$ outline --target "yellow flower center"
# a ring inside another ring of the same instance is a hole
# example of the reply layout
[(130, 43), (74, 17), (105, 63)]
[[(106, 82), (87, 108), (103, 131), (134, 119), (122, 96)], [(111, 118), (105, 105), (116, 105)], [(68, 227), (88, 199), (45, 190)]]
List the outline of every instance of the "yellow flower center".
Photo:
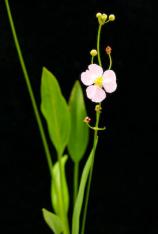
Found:
[(95, 85), (96, 85), (102, 88), (103, 84), (103, 77), (99, 77), (94, 81)]

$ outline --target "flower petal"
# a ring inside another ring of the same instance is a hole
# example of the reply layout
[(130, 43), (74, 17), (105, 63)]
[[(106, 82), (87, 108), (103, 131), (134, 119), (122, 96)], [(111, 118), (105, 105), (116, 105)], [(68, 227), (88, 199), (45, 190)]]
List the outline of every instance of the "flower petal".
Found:
[(117, 87), (116, 79), (116, 75), (114, 71), (110, 70), (108, 70), (104, 72), (103, 77), (103, 86), (105, 90), (107, 93), (111, 93), (115, 91)]
[(94, 64), (92, 64), (88, 66), (90, 72), (94, 74), (95, 74), (96, 78), (103, 75), (103, 71), (102, 67), (98, 66), (100, 65)]
[(95, 85), (92, 85), (90, 86), (86, 89), (87, 97), (93, 101), (94, 102), (99, 103), (103, 101), (106, 97), (106, 95), (105, 91), (101, 88)]
[(95, 79), (96, 79), (96, 76), (93, 74), (88, 70), (86, 70), (86, 71), (81, 73), (81, 81), (82, 81), (84, 85), (89, 86), (87, 85), (92, 85), (93, 84)]

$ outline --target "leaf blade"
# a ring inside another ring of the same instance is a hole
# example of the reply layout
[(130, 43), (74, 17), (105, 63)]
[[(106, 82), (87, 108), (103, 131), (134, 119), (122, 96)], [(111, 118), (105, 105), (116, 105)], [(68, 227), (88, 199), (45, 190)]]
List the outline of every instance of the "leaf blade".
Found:
[(73, 212), (72, 223), (72, 234), (79, 234), (79, 230), (80, 216), (83, 202), (84, 194), (85, 189), (88, 177), (92, 163), (95, 151), (98, 141), (98, 137), (97, 137), (93, 148), (92, 149), (87, 161), (84, 168), (82, 173), (81, 180), (78, 193), (76, 200), (75, 205)]
[(59, 192), (61, 195), (63, 191), (63, 193), (64, 196), (62, 204), (64, 205), (64, 209), (67, 215), (69, 207), (69, 194), (68, 187), (65, 174), (65, 165), (67, 161), (68, 157), (67, 155), (66, 155), (61, 158), (62, 174), (63, 187), (62, 188), (63, 190), (62, 192), (61, 190), (60, 169), (60, 166), (58, 161), (54, 164), (52, 172), (53, 174), (51, 184), (51, 200), (53, 208), (58, 215), (61, 216), (63, 215), (60, 212), (60, 205), (61, 205), (60, 201), (60, 197), (62, 197), (63, 196), (59, 196)]
[(70, 115), (66, 101), (62, 94), (60, 87), (56, 78), (53, 74), (44, 67), (42, 71), (41, 88), (41, 111), (47, 123), (49, 135), (52, 142), (55, 148), (59, 155), (62, 155), (65, 148), (68, 142), (70, 131)]
[(55, 214), (49, 211), (44, 208), (42, 209), (43, 217), (45, 221), (52, 231), (56, 234), (60, 234), (62, 233), (64, 229), (61, 219)]
[(82, 158), (86, 150), (88, 144), (89, 136), (89, 129), (87, 125), (83, 122), (83, 120), (87, 115), (87, 113), (83, 95), (82, 89), (80, 84), (79, 81), (76, 81), (72, 89), (69, 100), (70, 117), (71, 121), (71, 127), (69, 139), (68, 144), (68, 150), (71, 157), (74, 162), (79, 162)]

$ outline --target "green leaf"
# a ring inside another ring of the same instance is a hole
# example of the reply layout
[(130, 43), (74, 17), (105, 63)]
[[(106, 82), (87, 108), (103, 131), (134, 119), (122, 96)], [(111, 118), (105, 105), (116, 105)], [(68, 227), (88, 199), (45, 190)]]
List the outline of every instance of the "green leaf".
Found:
[[(51, 185), (51, 197), (52, 205), (56, 213), (60, 216), (62, 216), (61, 210), (61, 206), (63, 203), (64, 207), (63, 209), (64, 209), (66, 213), (68, 213), (69, 205), (69, 194), (68, 187), (65, 174), (65, 165), (68, 158), (66, 155), (61, 158), (62, 177), (63, 188), (62, 186), (63, 193), (64, 198), (63, 196), (62, 198), (61, 184), (60, 175), (60, 166), (58, 160), (53, 167), (53, 169), (52, 173), (53, 173)], [(63, 202), (60, 200), (63, 199)]]
[(64, 230), (64, 228), (61, 220), (58, 216), (53, 213), (49, 211), (44, 208), (42, 210), (44, 219), (47, 224), (50, 228), (55, 234), (61, 234)]
[(81, 180), (78, 193), (75, 204), (73, 212), (72, 223), (72, 234), (79, 234), (79, 229), (80, 217), (83, 201), (85, 189), (88, 177), (92, 164), (94, 155), (98, 140), (98, 137), (97, 137), (94, 145), (86, 163), (82, 173)]
[(47, 122), (48, 129), (51, 140), (59, 155), (62, 155), (66, 146), (68, 142), (70, 131), (70, 114), (68, 108), (68, 106), (61, 92), (60, 87), (57, 80), (53, 74), (45, 68), (44, 67), (42, 72), (41, 91), (41, 110)]
[(69, 101), (69, 105), (71, 121), (71, 128), (69, 140), (68, 145), (68, 150), (71, 157), (74, 162), (79, 162), (82, 158), (84, 154), (87, 147), (88, 142), (89, 138), (89, 129), (87, 125), (83, 122), (84, 119), (87, 115), (84, 99), (82, 89), (80, 84), (79, 81), (76, 81), (71, 92), (71, 93)]

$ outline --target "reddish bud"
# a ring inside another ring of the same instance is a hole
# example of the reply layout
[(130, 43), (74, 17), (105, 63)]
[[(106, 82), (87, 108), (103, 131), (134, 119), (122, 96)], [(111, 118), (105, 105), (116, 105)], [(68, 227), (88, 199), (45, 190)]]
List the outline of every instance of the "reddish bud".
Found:
[(89, 123), (91, 120), (91, 118), (87, 116), (88, 117), (85, 117), (83, 121), (86, 123)]
[(112, 50), (113, 49), (109, 46), (108, 45), (105, 49), (105, 51), (107, 54), (111, 54)]

